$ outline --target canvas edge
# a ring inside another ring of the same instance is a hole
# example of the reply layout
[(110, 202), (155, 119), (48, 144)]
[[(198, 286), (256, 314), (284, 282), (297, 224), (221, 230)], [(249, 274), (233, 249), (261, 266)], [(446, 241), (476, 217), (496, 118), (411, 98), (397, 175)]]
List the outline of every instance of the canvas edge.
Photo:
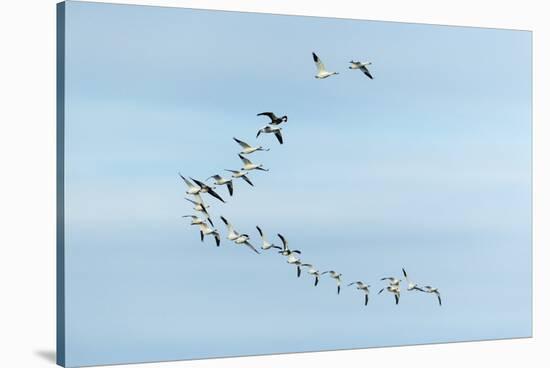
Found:
[(65, 366), (66, 362), (65, 353), (65, 271), (64, 267), (65, 263), (64, 236), (64, 131), (65, 109), (65, 2), (56, 3), (56, 363), (61, 366)]

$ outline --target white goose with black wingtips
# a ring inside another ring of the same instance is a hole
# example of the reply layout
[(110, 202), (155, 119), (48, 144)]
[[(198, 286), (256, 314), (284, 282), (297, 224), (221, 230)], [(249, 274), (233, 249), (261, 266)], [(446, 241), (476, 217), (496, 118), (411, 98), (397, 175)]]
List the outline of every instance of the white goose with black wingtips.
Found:
[(318, 56), (317, 56), (315, 52), (312, 52), (313, 58), (315, 64), (317, 69), (317, 73), (315, 76), (316, 79), (324, 79), (334, 75), (340, 74), (337, 72), (331, 72), (327, 71), (324, 64)]
[(228, 231), (227, 235), (227, 239), (231, 241), (234, 241), (239, 238), (240, 234), (236, 231), (235, 231), (233, 226), (227, 219), (222, 216), (220, 216), (221, 220), (223, 221), (226, 226)]
[(255, 164), (250, 160), (239, 154), (239, 157), (243, 163), (243, 168), (242, 166), (241, 170), (251, 171), (254, 170), (269, 171), (269, 169), (265, 169), (262, 164)]
[(370, 285), (363, 283), (365, 282), (360, 281), (356, 281), (349, 284), (347, 285), (349, 286), (356, 285), (356, 289), (358, 290), (362, 290), (365, 294), (365, 301), (364, 303), (365, 307), (368, 303), (369, 297), (369, 291)]
[(271, 150), (268, 148), (264, 148), (261, 146), (254, 147), (245, 142), (234, 137), (234, 141), (238, 143), (242, 148), (242, 151), (239, 153), (243, 155), (253, 153), (257, 151), (267, 151)]
[(204, 236), (206, 236), (210, 235), (214, 236), (216, 242), (216, 246), (220, 246), (220, 237), (219, 233), (216, 229), (210, 228), (207, 224), (203, 223), (199, 225), (200, 229), (201, 237), (201, 241), (204, 241)]
[(255, 226), (258, 231), (261, 237), (262, 241), (261, 249), (266, 250), (273, 248), (278, 248), (276, 249), (282, 250), (282, 248), (271, 243), (267, 240), (262, 230), (259, 226)]
[(370, 62), (368, 62), (352, 61), (354, 60), (350, 61), (351, 65), (350, 67), (349, 65), (349, 69), (358, 69), (362, 71), (366, 76), (372, 80), (373, 79), (374, 79), (372, 75), (369, 70), (368, 71), (367, 65), (372, 65), (372, 63)]
[(337, 286), (337, 294), (340, 294), (341, 286), (341, 280), (342, 274), (338, 272), (331, 270), (329, 271), (325, 271), (320, 274), (322, 275), (328, 273), (330, 277), (336, 280)]
[(255, 186), (254, 185), (247, 176), (248, 172), (243, 170), (237, 170), (225, 169), (225, 171), (231, 172), (233, 178), (241, 178), (245, 181), (251, 186)]
[(220, 175), (216, 174), (217, 175), (213, 175), (206, 179), (206, 181), (210, 179), (214, 179), (215, 181), (214, 180), (215, 185), (219, 186), (226, 185), (229, 193), (231, 197), (233, 194), (233, 184), (232, 179), (224, 178)]
[(282, 127), (278, 126), (268, 125), (259, 130), (256, 135), (256, 139), (257, 138), (259, 137), (261, 133), (273, 133), (276, 137), (279, 143), (283, 145)]

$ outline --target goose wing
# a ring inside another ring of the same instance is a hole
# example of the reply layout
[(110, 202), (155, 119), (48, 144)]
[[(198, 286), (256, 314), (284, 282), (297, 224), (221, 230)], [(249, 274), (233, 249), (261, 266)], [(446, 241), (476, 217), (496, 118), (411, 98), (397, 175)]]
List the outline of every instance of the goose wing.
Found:
[(242, 179), (246, 181), (249, 185), (254, 186), (254, 185), (246, 175), (241, 176)]
[(195, 194), (192, 196), (194, 196), (196, 204), (200, 204), (203, 205), (204, 203), (204, 201), (203, 201), (201, 196), (199, 194)]
[(192, 188), (196, 186), (192, 184), (194, 183), (192, 183), (187, 179), (179, 173), (179, 175), (183, 180), (189, 188)]
[(227, 185), (228, 191), (231, 197), (233, 194), (233, 184), (231, 179), (226, 185)]
[(322, 73), (326, 72), (325, 66), (324, 65), (320, 58), (314, 53), (316, 52), (312, 52), (313, 59), (315, 64), (317, 68), (318, 73)]
[(252, 165), (252, 162), (251, 161), (240, 154), (238, 155), (242, 162), (246, 165), (249, 164), (247, 165)]
[(264, 239), (264, 236), (263, 232), (259, 226), (256, 226), (257, 229), (262, 239)]
[(251, 244), (247, 241), (245, 243), (246, 247), (247, 246), (256, 253), (259, 254), (260, 254), (258, 250)]
[(213, 175), (205, 179), (205, 181), (206, 181), (212, 178), (216, 180), (221, 180), (223, 179), (220, 175), (216, 174), (217, 175)]
[(197, 202), (196, 202), (188, 198), (185, 198), (185, 199), (195, 205), (197, 205), (202, 204)]
[(234, 137), (233, 139), (242, 147), (246, 149), (247, 148), (253, 148), (250, 145), (245, 142), (238, 139)]
[(225, 217), (221, 216), (220, 217), (221, 219), (227, 227), (229, 232), (233, 232), (234, 230), (232, 225)]
[(223, 203), (225, 203), (225, 202), (222, 197), (217, 194), (212, 188), (207, 186), (207, 192), (212, 196), (219, 200)]
[(288, 250), (288, 244), (286, 240), (283, 235), (282, 235), (278, 233), (277, 236), (278, 234), (278, 236), (281, 240), (283, 244), (283, 248), (284, 250)]
[(277, 118), (273, 112), (261, 112), (263, 113), (258, 113), (257, 116), (267, 116), (273, 121), (277, 120)]
[(404, 276), (407, 281), (407, 283), (410, 283), (408, 276), (404, 268), (402, 268), (402, 271)]
[(280, 144), (283, 144), (283, 137), (281, 131), (279, 130), (274, 133), (276, 137)]
[(371, 79), (374, 79), (370, 72), (367, 68), (367, 67), (363, 65), (359, 68), (365, 75)]
[(191, 178), (192, 181), (201, 188), (204, 189), (210, 188), (209, 187), (209, 186), (202, 182), (193, 178)]

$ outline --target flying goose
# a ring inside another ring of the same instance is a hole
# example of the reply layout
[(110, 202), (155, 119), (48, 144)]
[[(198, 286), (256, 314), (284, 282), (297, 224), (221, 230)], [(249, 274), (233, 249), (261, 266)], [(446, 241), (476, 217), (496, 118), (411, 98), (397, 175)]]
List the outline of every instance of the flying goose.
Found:
[(263, 232), (259, 226), (256, 226), (257, 229), (262, 239), (262, 244), (261, 249), (266, 250), (273, 248), (278, 248), (276, 249), (282, 250), (282, 248), (273, 244), (268, 242), (263, 233)]
[(283, 244), (283, 248), (278, 253), (282, 254), (284, 256), (289, 256), (293, 253), (301, 254), (301, 251), (297, 250), (293, 250), (289, 249), (287, 240), (281, 234), (277, 234), (278, 236), (281, 240)]
[(233, 178), (241, 178), (249, 184), (249, 185), (254, 186), (254, 185), (246, 175), (247, 175), (247, 171), (243, 171), (235, 170), (225, 169), (225, 171), (231, 172)]
[(381, 289), (378, 293), (379, 294), (386, 290), (391, 293), (394, 294), (395, 302), (396, 306), (399, 302), (400, 296), (400, 288), (398, 284), (393, 284), (395, 285), (390, 285), (386, 287)]
[(233, 194), (233, 186), (232, 179), (227, 179), (222, 177), (222, 176), (215, 174), (217, 175), (213, 175), (206, 179), (207, 180), (211, 179), (212, 177), (215, 181), (215, 183), (217, 186), (226, 185), (229, 193), (231, 197)]
[(195, 185), (179, 173), (179, 175), (186, 184), (188, 187), (188, 191), (187, 189), (186, 193), (192, 195), (199, 194), (201, 191), (201, 187), (197, 185)]
[(258, 138), (261, 133), (273, 133), (276, 137), (280, 144), (283, 144), (282, 128), (278, 126), (268, 125), (259, 130), (257, 133), (256, 138)]
[(429, 293), (433, 293), (437, 295), (438, 301), (440, 306), (442, 305), (441, 296), (439, 290), (438, 292), (438, 288), (434, 288), (430, 286), (425, 286), (423, 290), (424, 292)]
[(204, 219), (201, 218), (197, 216), (193, 215), (184, 215), (183, 218), (191, 218), (191, 222), (190, 225), (197, 225), (204, 224)]
[(243, 244), (247, 246), (256, 253), (259, 254), (260, 254), (256, 248), (251, 244), (249, 242), (249, 236), (246, 234), (241, 234), (234, 240), (235, 244)]
[(249, 171), (254, 170), (269, 171), (269, 169), (265, 169), (262, 164), (255, 164), (251, 162), (251, 161), (240, 154), (239, 153), (239, 157), (243, 163), (243, 167), (240, 169), (243, 170)]
[(332, 270), (328, 271), (325, 271), (320, 274), (322, 275), (328, 273), (330, 277), (336, 280), (337, 284), (337, 294), (341, 293), (340, 292), (341, 278), (342, 274)]
[(195, 194), (194, 196), (195, 200), (192, 200), (188, 198), (184, 198), (190, 202), (194, 205), (193, 209), (198, 212), (203, 213), (206, 218), (211, 225), (214, 226), (209, 214), (207, 210), (205, 209), (209, 207), (209, 206), (205, 204), (199, 194)]
[(365, 62), (363, 63), (359, 61), (352, 61), (349, 62), (353, 65), (349, 66), (349, 69), (357, 69), (361, 70), (364, 74), (372, 80), (374, 78), (373, 77), (367, 67), (367, 65), (371, 65), (373, 63), (369, 62)]
[(321, 275), (320, 271), (316, 269), (313, 265), (305, 263), (302, 263), (301, 266), (303, 267), (307, 267), (308, 269), (307, 273), (308, 272), (311, 275), (315, 277), (314, 287), (315, 286), (317, 286), (319, 279)]
[(402, 271), (406, 279), (408, 286), (407, 285), (407, 290), (410, 291), (416, 290), (424, 292), (425, 291), (421, 288), (417, 286), (419, 285), (416, 283), (411, 282), (404, 268), (402, 268)]
[(219, 216), (227, 227), (228, 232), (227, 239), (233, 241), (234, 241), (239, 238), (240, 234), (236, 231), (234, 229), (231, 223), (222, 216)]
[(270, 125), (278, 125), (284, 122), (287, 122), (288, 119), (286, 115), (282, 116), (283, 117), (278, 117), (272, 112), (261, 112), (263, 113), (258, 113), (257, 116), (266, 116), (270, 118), (271, 120)]
[(329, 72), (326, 70), (324, 65), (320, 58), (313, 52), (312, 51), (313, 59), (317, 68), (317, 73), (315, 76), (316, 79), (324, 79), (330, 77), (330, 76), (340, 74), (336, 72)]
[(388, 281), (390, 286), (399, 286), (402, 280), (398, 279), (394, 277), (385, 277), (381, 278), (381, 281), (387, 280)]
[(226, 203), (225, 202), (222, 197), (217, 194), (211, 187), (207, 185), (202, 182), (192, 178), (189, 178), (196, 184), (200, 187), (200, 192), (207, 193), (224, 203)]
[(294, 252), (291, 252), (287, 257), (287, 263), (294, 265), (297, 267), (297, 277), (300, 277), (301, 273), (301, 262), (299, 258), (299, 257), (296, 256)]
[(242, 152), (241, 150), (240, 154), (250, 154), (257, 151), (269, 151), (269, 148), (264, 148), (261, 146), (254, 147), (245, 142), (238, 139), (234, 137), (233, 139), (242, 147)]
[(203, 223), (201, 224), (200, 225), (201, 241), (204, 241), (204, 236), (209, 235), (213, 235), (217, 244), (215, 245), (219, 247), (220, 243), (220, 236), (217, 230), (209, 227), (204, 223)]
[(349, 286), (356, 285), (356, 289), (364, 291), (365, 295), (365, 306), (368, 304), (369, 288), (371, 286), (364, 283), (361, 281), (356, 281), (349, 284), (347, 285)]

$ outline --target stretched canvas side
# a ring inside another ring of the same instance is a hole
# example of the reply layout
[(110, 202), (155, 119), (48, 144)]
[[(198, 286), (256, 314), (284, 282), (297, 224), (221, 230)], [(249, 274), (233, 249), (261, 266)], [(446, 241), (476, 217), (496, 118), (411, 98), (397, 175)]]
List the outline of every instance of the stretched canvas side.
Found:
[(64, 261), (64, 110), (65, 106), (64, 102), (65, 42), (65, 3), (57, 3), (57, 21), (56, 25), (57, 31), (57, 63), (56, 70), (57, 74), (56, 85), (57, 100), (56, 111), (57, 126), (56, 135), (57, 140), (56, 145), (56, 209), (57, 213), (56, 236), (56, 246), (57, 250), (56, 263), (56, 277), (57, 281), (56, 290), (56, 361), (58, 365), (65, 366), (65, 284)]

